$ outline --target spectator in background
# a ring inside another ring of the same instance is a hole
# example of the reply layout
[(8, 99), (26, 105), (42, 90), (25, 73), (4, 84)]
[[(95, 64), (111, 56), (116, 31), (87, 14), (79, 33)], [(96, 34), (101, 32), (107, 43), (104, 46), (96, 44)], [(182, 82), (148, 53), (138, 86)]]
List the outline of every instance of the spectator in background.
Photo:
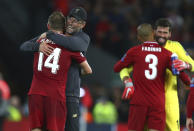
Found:
[(112, 92), (109, 92), (111, 98), (111, 102), (112, 100), (114, 104), (117, 109), (118, 114), (118, 118), (117, 122), (119, 123), (123, 123), (127, 122), (128, 118), (128, 116), (126, 114), (128, 113), (129, 107), (128, 103), (129, 103), (128, 101), (124, 101), (121, 99), (123, 90), (122, 91), (122, 87), (121, 89), (120, 86), (118, 87), (110, 87), (112, 88), (111, 91)]
[(92, 123), (93, 119), (92, 117), (92, 113), (90, 112), (90, 108), (91, 108), (93, 104), (93, 100), (91, 96), (90, 92), (87, 86), (83, 86), (85, 87), (80, 88), (80, 131), (84, 131), (87, 130), (87, 125), (88, 123)]
[(95, 123), (100, 124), (114, 124), (118, 121), (117, 120), (118, 115), (117, 110), (115, 106), (112, 102), (107, 100), (108, 99), (104, 97), (100, 97), (102, 98), (98, 98), (100, 99), (96, 101), (98, 102), (94, 105), (93, 112), (93, 118)]
[(1, 72), (0, 73), (0, 131), (4, 131), (1, 129), (3, 129), (3, 125), (5, 117), (8, 115), (8, 102), (10, 95), (10, 89), (8, 85), (4, 79), (3, 81), (3, 76)]
[(7, 117), (8, 120), (14, 122), (18, 122), (22, 120), (21, 106), (20, 99), (18, 96), (12, 96), (9, 101), (9, 104), (8, 109), (9, 115)]

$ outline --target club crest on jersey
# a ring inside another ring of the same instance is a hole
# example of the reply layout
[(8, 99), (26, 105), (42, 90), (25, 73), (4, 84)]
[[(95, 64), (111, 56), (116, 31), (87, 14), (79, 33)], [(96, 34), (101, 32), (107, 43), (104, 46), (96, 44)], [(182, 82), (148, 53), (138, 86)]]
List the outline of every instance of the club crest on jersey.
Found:
[(80, 56), (84, 57), (83, 53), (81, 52), (80, 51)]
[(124, 54), (124, 55), (121, 59), (122, 63), (123, 62), (126, 56), (126, 54)]

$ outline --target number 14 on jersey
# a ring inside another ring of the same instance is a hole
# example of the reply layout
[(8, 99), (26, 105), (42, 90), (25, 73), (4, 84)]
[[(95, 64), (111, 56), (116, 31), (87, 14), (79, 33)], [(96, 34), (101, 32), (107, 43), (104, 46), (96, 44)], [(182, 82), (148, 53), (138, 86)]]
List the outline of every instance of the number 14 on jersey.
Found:
[(41, 51), (39, 54), (38, 65), (38, 71), (42, 71), (42, 66), (46, 67), (47, 68), (51, 68), (51, 73), (53, 74), (57, 74), (57, 70), (59, 70), (60, 66), (59, 67), (58, 63), (60, 56), (61, 50), (60, 48), (56, 48), (52, 51), (54, 52), (48, 56), (44, 63), (44, 64), (43, 66), (43, 61), (44, 55)]

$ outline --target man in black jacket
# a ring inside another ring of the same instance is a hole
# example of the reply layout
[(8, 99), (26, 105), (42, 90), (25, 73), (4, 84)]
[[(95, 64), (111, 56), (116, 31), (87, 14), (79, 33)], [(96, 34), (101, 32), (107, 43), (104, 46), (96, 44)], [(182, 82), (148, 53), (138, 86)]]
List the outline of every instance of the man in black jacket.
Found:
[[(85, 54), (89, 45), (90, 41), (90, 39), (88, 35), (82, 31), (86, 23), (87, 17), (87, 12), (81, 7), (77, 7), (72, 9), (68, 15), (67, 20), (67, 25), (65, 33), (67, 35), (62, 35), (56, 34), (53, 32), (42, 33), (44, 34), (40, 36), (42, 37), (46, 37), (59, 45), (64, 47), (72, 51), (80, 51), (84, 53)], [(71, 66), (68, 73), (67, 86), (66, 90), (67, 110), (67, 115), (66, 126), (65, 131), (79, 131), (79, 115), (80, 117), (79, 106), (80, 86), (80, 68), (79, 66), (76, 62), (72, 62)], [(26, 42), (25, 42), (20, 46), (20, 50), (25, 51), (39, 51), (44, 53), (48, 55), (53, 52), (52, 51), (52, 47), (51, 47), (44, 42), (44, 43), (39, 44), (35, 41), (40, 38), (35, 38), (31, 40)], [(71, 36), (66, 36), (69, 35)]]

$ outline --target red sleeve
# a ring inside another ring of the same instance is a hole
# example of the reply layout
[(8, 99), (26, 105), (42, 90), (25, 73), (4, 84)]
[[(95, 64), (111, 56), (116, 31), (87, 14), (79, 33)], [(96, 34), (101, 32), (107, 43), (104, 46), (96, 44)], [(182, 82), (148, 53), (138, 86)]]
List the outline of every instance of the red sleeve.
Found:
[(190, 89), (190, 91), (187, 101), (187, 116), (188, 118), (192, 118), (192, 114), (194, 111), (194, 94), (193, 96), (194, 92), (194, 89)]
[(126, 54), (121, 58), (122, 59), (118, 61), (114, 66), (114, 71), (116, 72), (120, 72), (123, 68), (127, 67), (133, 63), (133, 57), (134, 59), (133, 55), (134, 57), (134, 52), (133, 48), (129, 50), (128, 50)]
[(192, 118), (192, 113), (194, 113), (194, 76), (192, 76), (192, 78), (190, 82), (190, 90), (189, 95), (187, 101), (187, 116), (188, 118)]
[(185, 85), (190, 86), (190, 81), (191, 81), (189, 76), (183, 71), (181, 72), (180, 73), (179, 77)]
[(6, 100), (8, 100), (10, 97), (10, 90), (9, 86), (6, 81), (2, 80), (0, 80), (0, 92), (3, 94), (1, 94), (3, 99)]
[(72, 58), (78, 62), (79, 63), (81, 63), (86, 60), (85, 56), (80, 52), (72, 52), (71, 54)]

